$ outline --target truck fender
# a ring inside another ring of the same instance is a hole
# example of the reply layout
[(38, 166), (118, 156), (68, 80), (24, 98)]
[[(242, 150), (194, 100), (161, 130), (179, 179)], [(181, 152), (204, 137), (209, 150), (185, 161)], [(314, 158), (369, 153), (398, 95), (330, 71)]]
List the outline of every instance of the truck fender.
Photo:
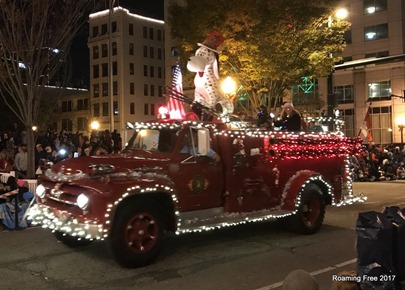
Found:
[(332, 197), (332, 186), (318, 173), (314, 171), (308, 170), (299, 171), (288, 180), (285, 185), (281, 198), (281, 208), (286, 210), (295, 212), (299, 205), (300, 197), (304, 191), (305, 187), (308, 183), (314, 183), (320, 187), (324, 195), (326, 204), (330, 204)]
[(168, 224), (166, 225), (169, 230), (174, 229), (178, 219), (178, 214), (179, 210), (177, 193), (174, 188), (165, 184), (154, 184), (154, 186), (147, 185), (143, 186), (137, 185), (127, 188), (118, 199), (111, 203), (107, 205), (106, 220), (106, 225), (110, 232), (114, 218), (119, 210), (120, 206), (124, 205), (136, 198), (141, 197), (148, 198), (161, 201), (162, 202), (156, 205), (155, 203), (156, 207), (161, 207), (162, 212), (163, 210), (166, 218), (167, 214)]

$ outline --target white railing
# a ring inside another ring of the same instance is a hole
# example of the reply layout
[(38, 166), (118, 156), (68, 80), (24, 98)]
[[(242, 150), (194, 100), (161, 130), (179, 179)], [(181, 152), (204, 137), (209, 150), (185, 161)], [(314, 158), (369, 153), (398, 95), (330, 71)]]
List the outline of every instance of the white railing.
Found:
[[(29, 190), (30, 192), (35, 193), (35, 192), (37, 185), (37, 180), (35, 179), (23, 179), (26, 180), (28, 182)], [(11, 176), (15, 177), (15, 172), (11, 171), (13, 172), (7, 173), (1, 173), (0, 180), (2, 183), (6, 183), (9, 177)]]

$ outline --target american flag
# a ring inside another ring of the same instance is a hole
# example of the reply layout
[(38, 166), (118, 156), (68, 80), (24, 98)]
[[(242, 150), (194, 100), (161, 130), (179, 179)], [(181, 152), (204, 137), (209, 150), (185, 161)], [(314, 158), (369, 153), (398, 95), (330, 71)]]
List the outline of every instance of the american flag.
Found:
[[(185, 112), (183, 102), (175, 98), (171, 97), (169, 97), (168, 106), (169, 113), (171, 119), (184, 119), (185, 115)], [(182, 80), (182, 74), (181, 70), (180, 65), (181, 64), (177, 63), (172, 72), (173, 77), (172, 82), (172, 87), (174, 91), (176, 91), (181, 94), (183, 93)]]

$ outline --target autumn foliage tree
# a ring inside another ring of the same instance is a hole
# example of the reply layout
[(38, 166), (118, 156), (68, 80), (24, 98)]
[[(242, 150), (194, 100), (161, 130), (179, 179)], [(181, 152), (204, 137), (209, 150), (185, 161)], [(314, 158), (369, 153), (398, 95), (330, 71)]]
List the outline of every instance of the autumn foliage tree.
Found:
[(71, 0), (0, 0), (0, 94), (9, 108), (24, 126), (27, 133), (28, 163), (27, 175), (31, 178), (35, 176), (34, 159), (35, 133), (32, 129), (34, 125), (40, 127), (51, 112), (52, 108), (49, 104), (56, 100), (44, 99), (44, 88), (57, 73), (64, 69), (70, 46), (78, 31), (87, 20), (89, 13), (98, 6), (95, 1)]
[(220, 67), (222, 75), (234, 77), (240, 83), (239, 96), (246, 96), (250, 102), (251, 113), (261, 105), (266, 105), (270, 109), (279, 104), (285, 94), (286, 90), (300, 83), (302, 77), (323, 77), (330, 73), (345, 47), (344, 34), (349, 27), (349, 22), (334, 18), (334, 12), (338, 6), (339, 1), (333, 0), (317, 0), (311, 1), (291, 0), (287, 1), (283, 0), (236, 0), (232, 1), (226, 0), (183, 0), (181, 6), (177, 0), (172, 0), (169, 5), (169, 12), (168, 19), (172, 36), (177, 41), (184, 61), (194, 53), (198, 43), (203, 41), (208, 34), (214, 29), (218, 30), (224, 35), (225, 39), (220, 55)]

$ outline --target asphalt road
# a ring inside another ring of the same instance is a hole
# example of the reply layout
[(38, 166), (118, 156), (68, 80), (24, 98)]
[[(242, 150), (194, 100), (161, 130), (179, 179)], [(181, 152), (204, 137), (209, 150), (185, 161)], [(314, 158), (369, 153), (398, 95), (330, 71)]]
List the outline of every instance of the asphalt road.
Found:
[(95, 243), (83, 248), (71, 249), (58, 242), (48, 230), (37, 228), (8, 232), (0, 232), (0, 289), (115, 289), (168, 290), (175, 289), (212, 290), (250, 290), (281, 289), (283, 279), (292, 270), (300, 268), (312, 273), (319, 283), (322, 290), (329, 288), (332, 276), (343, 270), (356, 270), (355, 225), (359, 213), (374, 210), (381, 211), (386, 206), (405, 206), (405, 181), (390, 182), (356, 183), (354, 187), (356, 193), (362, 192), (368, 196), (367, 202), (338, 208), (328, 207), (325, 222), (320, 231), (314, 235), (302, 236), (287, 232), (276, 222), (252, 224), (204, 233), (169, 237), (162, 254), (153, 265), (137, 269), (125, 269), (116, 264), (109, 253), (106, 243)]

